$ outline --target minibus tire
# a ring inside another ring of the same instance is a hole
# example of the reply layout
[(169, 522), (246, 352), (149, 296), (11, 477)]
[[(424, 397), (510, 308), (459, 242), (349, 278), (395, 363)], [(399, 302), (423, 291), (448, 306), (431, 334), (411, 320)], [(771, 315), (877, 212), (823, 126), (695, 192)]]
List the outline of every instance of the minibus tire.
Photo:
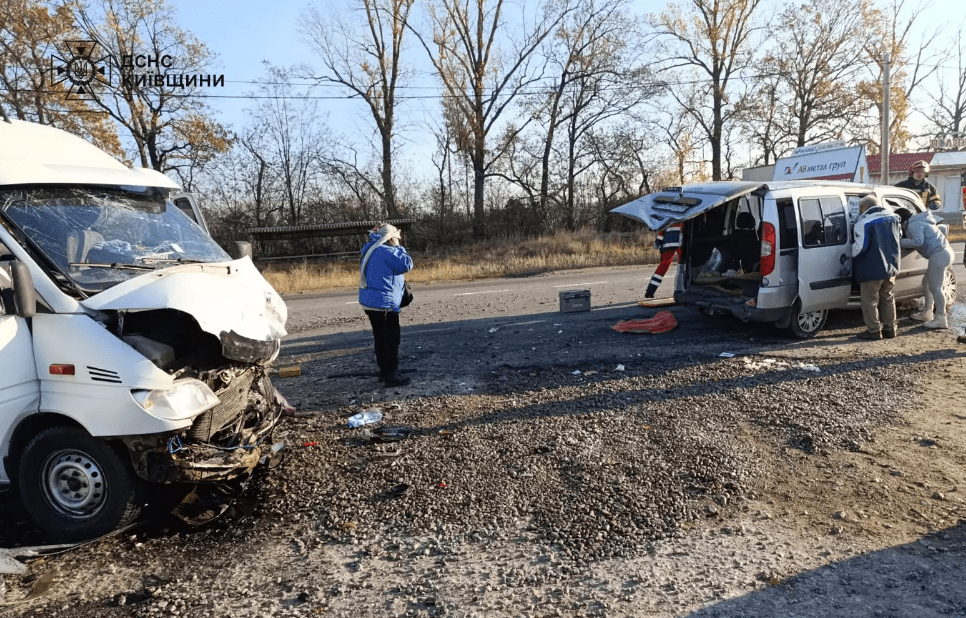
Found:
[(825, 326), (828, 316), (828, 309), (806, 313), (801, 313), (801, 301), (797, 299), (791, 311), (791, 317), (788, 329), (794, 336), (800, 339), (806, 339), (814, 337)]
[(19, 493), (26, 509), (36, 524), (58, 540), (73, 541), (97, 538), (133, 521), (140, 513), (141, 506), (138, 500), (139, 482), (128, 459), (123, 457), (104, 441), (93, 437), (83, 430), (75, 427), (53, 427), (42, 431), (29, 442), (21, 455), (19, 469)]

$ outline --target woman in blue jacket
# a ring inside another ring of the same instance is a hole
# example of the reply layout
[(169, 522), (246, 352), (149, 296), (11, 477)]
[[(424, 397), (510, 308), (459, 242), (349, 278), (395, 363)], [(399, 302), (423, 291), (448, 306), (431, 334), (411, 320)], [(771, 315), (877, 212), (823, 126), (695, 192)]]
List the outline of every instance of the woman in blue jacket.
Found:
[(359, 302), (364, 308), (372, 327), (376, 359), (380, 370), (379, 380), (387, 386), (400, 386), (410, 383), (409, 379), (398, 376), (398, 352), (401, 336), (399, 313), (405, 282), (404, 274), (413, 268), (413, 262), (406, 249), (399, 244), (401, 236), (399, 229), (388, 223), (370, 232), (368, 241), (361, 251), (362, 257), (360, 270)]

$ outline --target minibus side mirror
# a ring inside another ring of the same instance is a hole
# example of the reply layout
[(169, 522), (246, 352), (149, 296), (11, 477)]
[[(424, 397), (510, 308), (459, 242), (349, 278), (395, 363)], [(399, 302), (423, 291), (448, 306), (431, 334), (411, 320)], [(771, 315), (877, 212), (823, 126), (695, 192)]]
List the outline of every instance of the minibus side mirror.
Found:
[(14, 291), (16, 315), (25, 318), (29, 318), (35, 315), (37, 297), (31, 274), (27, 265), (21, 262), (17, 261), (11, 264), (11, 269)]

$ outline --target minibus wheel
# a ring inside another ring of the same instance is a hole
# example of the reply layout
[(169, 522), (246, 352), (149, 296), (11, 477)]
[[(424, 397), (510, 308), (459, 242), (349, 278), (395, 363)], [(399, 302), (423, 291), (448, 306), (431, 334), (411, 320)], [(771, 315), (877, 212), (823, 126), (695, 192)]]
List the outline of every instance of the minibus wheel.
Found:
[(791, 333), (798, 338), (803, 339), (814, 337), (823, 328), (826, 323), (828, 315), (828, 310), (822, 310), (810, 312), (802, 312), (801, 307), (801, 301), (797, 300), (792, 310), (790, 323), (788, 328)]
[(134, 520), (139, 515), (140, 505), (137, 499), (139, 483), (128, 459), (120, 455), (107, 443), (91, 436), (83, 430), (75, 427), (53, 427), (40, 432), (28, 443), (20, 459), (19, 472), (19, 491), (26, 510), (37, 525), (56, 538), (71, 541), (87, 539), (103, 535)]

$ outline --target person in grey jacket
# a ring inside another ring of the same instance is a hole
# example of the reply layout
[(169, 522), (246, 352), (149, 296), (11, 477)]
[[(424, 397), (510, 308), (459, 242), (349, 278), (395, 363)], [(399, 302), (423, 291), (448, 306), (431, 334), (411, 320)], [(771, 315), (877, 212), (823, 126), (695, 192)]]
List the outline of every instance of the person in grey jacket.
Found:
[(860, 200), (859, 207), (860, 215), (853, 226), (853, 273), (860, 286), (861, 304), (866, 330), (858, 335), (863, 339), (895, 338), (896, 333), (896, 312), (894, 286), (899, 269), (901, 228), (900, 217), (879, 205), (876, 195), (867, 195)]
[(928, 266), (922, 285), (925, 302), (923, 311), (913, 315), (912, 319), (923, 322), (925, 327), (935, 329), (948, 329), (948, 321), (946, 313), (946, 301), (942, 288), (946, 270), (955, 258), (954, 253), (936, 219), (928, 209), (910, 217), (906, 225), (905, 235), (901, 240), (901, 247), (909, 249), (916, 249), (920, 255), (928, 260)]

